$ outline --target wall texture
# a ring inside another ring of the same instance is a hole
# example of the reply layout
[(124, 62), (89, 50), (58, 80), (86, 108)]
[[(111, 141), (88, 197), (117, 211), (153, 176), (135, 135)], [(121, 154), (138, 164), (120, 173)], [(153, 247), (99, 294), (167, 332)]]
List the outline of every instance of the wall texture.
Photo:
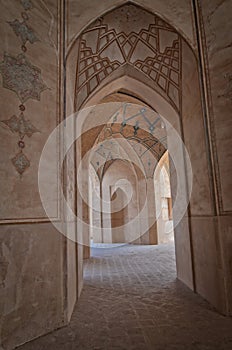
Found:
[[(3, 349), (11, 349), (18, 345), (64, 325), (67, 321), (67, 302), (65, 281), (66, 261), (65, 239), (53, 226), (49, 221), (41, 203), (38, 186), (38, 169), (41, 152), (50, 133), (57, 125), (61, 117), (60, 74), (59, 70), (60, 50), (60, 25), (59, 21), (61, 10), (59, 1), (32, 1), (28, 0), (14, 1), (7, 2), (1, 1), (1, 11), (0, 30), (2, 34), (2, 39), (0, 45), (0, 69), (1, 79), (0, 84), (1, 104), (0, 123), (1, 171), (0, 240), (1, 244), (0, 253), (1, 268), (0, 273), (0, 343)], [(59, 195), (57, 180), (57, 167), (59, 159), (59, 145), (57, 144), (56, 160), (47, 159), (48, 168), (52, 162), (56, 166), (49, 169), (47, 180), (49, 189), (47, 193), (47, 200), (53, 203), (51, 219), (60, 220)]]
[[(79, 8), (80, 19), (85, 19), (86, 26), (80, 22), (80, 29), (74, 34), (72, 22), (75, 17), (75, 4), (71, 3), (69, 12), (70, 25), (68, 31), (68, 46), (71, 53), (75, 49), (79, 56), (76, 67), (76, 107), (80, 106), (87, 100), (104, 92), (122, 76), (127, 75), (146, 84), (156, 91), (177, 111), (181, 119), (180, 125), (169, 117), (182, 136), (190, 156), (193, 173), (193, 188), (188, 212), (182, 223), (176, 230), (176, 240), (178, 275), (180, 279), (184, 281), (223, 312), (228, 314), (228, 287), (231, 282), (228, 274), (230, 258), (223, 249), (224, 231), (223, 238), (217, 228), (220, 214), (230, 215), (229, 207), (230, 199), (229, 192), (223, 189), (229, 188), (230, 181), (228, 176), (224, 176), (230, 160), (229, 151), (224, 147), (228, 142), (229, 128), (224, 136), (223, 131), (228, 122), (222, 123), (220, 114), (220, 127), (215, 130), (218, 107), (226, 120), (229, 118), (228, 109), (224, 110), (225, 100), (230, 101), (229, 53), (220, 62), (212, 36), (226, 50), (230, 50), (230, 44), (226, 40), (225, 47), (220, 40), (223, 31), (219, 29), (221, 19), (215, 19), (219, 12), (224, 21), (230, 14), (230, 6), (228, 1), (207, 4), (195, 1), (176, 4), (170, 0), (171, 13), (158, 2), (151, 5), (157, 16), (167, 20), (168, 24), (142, 9), (131, 4), (123, 6), (96, 19), (99, 8), (91, 10), (89, 4), (81, 4)], [(106, 12), (120, 4), (112, 2), (110, 8), (102, 1), (101, 5)], [(214, 84), (219, 67), (224, 78)], [(214, 96), (219, 86), (226, 91), (220, 96)], [(207, 232), (202, 233), (202, 227), (208, 227), (212, 228)], [(142, 2), (145, 8), (149, 10), (149, 3)], [(201, 250), (210, 247), (203, 255)], [(129, 92), (136, 91), (135, 84)], [(216, 281), (220, 282), (214, 293)], [(123, 88), (123, 83), (114, 85)], [(140, 89), (140, 96), (146, 98)], [(222, 171), (224, 175), (222, 181), (220, 177)], [(149, 28), (145, 28), (147, 23), (151, 24)], [(193, 278), (189, 278), (192, 269)], [(228, 157), (224, 163), (225, 153)], [(223, 142), (219, 141), (223, 134)], [(203, 236), (205, 240), (203, 249)], [(226, 88), (226, 76), (228, 83)]]
[[(0, 288), (0, 343), (3, 349), (10, 349), (67, 323), (82, 286), (82, 247), (66, 240), (49, 222), (40, 200), (38, 185), (38, 166), (41, 153), (48, 136), (65, 114), (69, 115), (83, 102), (87, 103), (89, 92), (93, 101), (125, 86), (139, 95), (143, 89), (144, 100), (158, 106), (163, 115), (171, 111), (173, 122), (177, 127), (177, 116), (182, 112), (182, 132), (193, 164), (194, 188), (188, 212), (176, 230), (178, 277), (208, 300), (225, 314), (232, 314), (232, 255), (231, 220), (232, 208), (230, 189), (231, 185), (231, 50), (230, 31), (232, 4), (229, 0), (194, 1), (186, 0), (141, 0), (132, 2), (154, 12), (156, 16), (148, 14), (149, 22), (157, 24), (157, 14), (161, 19), (158, 37), (163, 39), (164, 46), (160, 48), (155, 61), (149, 62), (149, 56), (154, 49), (150, 42), (157, 40), (157, 31), (148, 39), (147, 23), (134, 14), (136, 20), (133, 25), (136, 30), (141, 24), (140, 42), (144, 41), (146, 49), (135, 47), (132, 37), (130, 44), (136, 57), (133, 62), (132, 53), (124, 41), (132, 30), (128, 30), (128, 21), (132, 23), (131, 12), (123, 14), (121, 52), (121, 58), (115, 48), (108, 50), (111, 29), (118, 28), (111, 14), (102, 15), (106, 12), (126, 2), (121, 0), (67, 1), (65, 11), (62, 0), (1, 1), (0, 30), (2, 34), (0, 45), (1, 104), (0, 123), (1, 200), (0, 207)], [(113, 69), (102, 78), (102, 70), (96, 66), (94, 73), (99, 79), (87, 82), (78, 58), (80, 53), (90, 70), (92, 66), (83, 52), (95, 45), (85, 30), (100, 16), (98, 24), (103, 20), (106, 44), (90, 55), (92, 60), (105, 49), (105, 57), (99, 63)], [(85, 216), (80, 196), (75, 197), (75, 167), (83, 155), (78, 143), (71, 149), (68, 157), (64, 182), (67, 186), (65, 194), (73, 209)], [(46, 200), (60, 205), (56, 165), (48, 175), (49, 189)], [(67, 55), (67, 80), (65, 90), (62, 83), (63, 75), (63, 47)], [(82, 228), (73, 223), (68, 234), (72, 236), (78, 234), (81, 241)], [(60, 221), (63, 214), (58, 205), (54, 207), (52, 218)], [(57, 142), (57, 159), (47, 159), (47, 164), (59, 164), (60, 146)], [(159, 57), (163, 63), (156, 69), (151, 67)], [(64, 89), (66, 93), (66, 111), (63, 104)], [(175, 73), (165, 78), (166, 72), (171, 70)], [(136, 70), (129, 68), (131, 62)], [(170, 91), (171, 79), (174, 89)], [(142, 62), (137, 62), (143, 54)], [(88, 90), (84, 93), (84, 84)]]

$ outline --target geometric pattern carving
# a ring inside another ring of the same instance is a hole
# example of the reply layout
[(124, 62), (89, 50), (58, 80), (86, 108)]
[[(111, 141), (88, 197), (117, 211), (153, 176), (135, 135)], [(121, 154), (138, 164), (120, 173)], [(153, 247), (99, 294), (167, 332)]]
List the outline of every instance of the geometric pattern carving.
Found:
[(19, 36), (21, 40), (23, 45), (25, 45), (27, 41), (28, 41), (32, 44), (38, 40), (32, 28), (29, 27), (25, 22), (26, 21), (20, 22), (17, 19), (12, 22), (8, 22), (17, 36)]
[[(95, 90), (102, 81), (121, 66), (128, 64), (132, 66), (152, 80), (166, 95), (179, 111), (181, 86), (180, 82), (181, 72), (181, 39), (179, 34), (171, 27), (157, 16), (153, 16), (154, 23), (149, 24), (146, 28), (140, 28), (137, 33), (132, 29), (128, 32), (116, 30), (104, 17), (96, 21), (85, 30), (81, 35), (79, 41), (79, 50), (77, 68), (77, 73), (76, 96), (80, 95), (81, 103)], [(130, 10), (136, 7), (133, 5), (125, 5)]]
[(41, 77), (41, 70), (37, 67), (32, 65), (26, 58), (23, 54), (19, 54), (17, 57), (11, 56), (5, 53), (3, 62), (0, 65), (0, 71), (2, 75), (3, 79), (3, 87), (4, 87), (13, 91), (17, 94), (22, 103), (29, 99), (35, 99), (39, 101), (41, 92), (48, 88), (44, 83)]

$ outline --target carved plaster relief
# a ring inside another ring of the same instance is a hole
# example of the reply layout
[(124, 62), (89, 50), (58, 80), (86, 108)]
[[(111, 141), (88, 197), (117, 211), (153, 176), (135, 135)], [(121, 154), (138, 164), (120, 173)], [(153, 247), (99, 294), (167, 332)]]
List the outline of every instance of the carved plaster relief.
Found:
[(14, 133), (18, 133), (21, 140), (22, 139), (24, 138), (24, 136), (31, 137), (35, 132), (39, 132), (39, 130), (34, 127), (31, 123), (30, 120), (25, 120), (23, 113), (21, 113), (19, 117), (18, 117), (14, 115), (8, 120), (4, 120), (1, 122), (8, 126), (10, 130)]
[(171, 27), (158, 17), (134, 5), (125, 5), (100, 18), (88, 27), (81, 35), (79, 39), (79, 56), (77, 66), (77, 81), (76, 94), (77, 98), (81, 99), (80, 104), (96, 89), (103, 80), (120, 67), (124, 65), (129, 64), (142, 73), (156, 84), (166, 95), (173, 103), (178, 111), (180, 106), (181, 52), (181, 42), (179, 34)]
[(0, 64), (0, 72), (2, 76), (2, 86), (16, 93), (21, 103), (19, 106), (20, 113), (19, 117), (12, 115), (9, 119), (1, 121), (2, 125), (7, 126), (12, 133), (17, 133), (19, 137), (18, 146), (20, 151), (11, 160), (15, 168), (21, 176), (30, 165), (30, 162), (26, 155), (22, 152), (25, 147), (24, 136), (30, 137), (35, 133), (40, 131), (24, 116), (26, 108), (24, 104), (27, 100), (32, 99), (40, 101), (41, 92), (48, 89), (41, 76), (41, 70), (30, 62), (25, 55), (27, 49), (26, 45), (28, 42), (32, 44), (38, 41), (37, 37), (33, 29), (26, 23), (29, 19), (28, 11), (33, 10), (33, 3), (29, 0), (21, 0), (21, 4), (26, 12), (22, 12), (21, 15), (23, 20), (21, 23), (18, 19), (8, 22), (14, 32), (20, 39), (22, 43), (21, 49), (23, 52), (16, 56), (13, 56), (8, 53), (4, 53), (3, 61)]
[(26, 58), (24, 54), (20, 54), (16, 57), (14, 57), (5, 53), (3, 62), (0, 65), (0, 71), (2, 75), (3, 81), (3, 87), (9, 89), (13, 91), (17, 94), (19, 98), (22, 103), (26, 102), (29, 99), (35, 99), (39, 101), (41, 92), (48, 88), (44, 83), (41, 77), (41, 70), (37, 67), (32, 65)]
[(21, 0), (21, 5), (23, 6), (24, 10), (26, 10), (27, 11), (32, 9), (33, 7), (33, 5), (31, 1), (29, 0)]
[(20, 37), (21, 41), (24, 46), (27, 42), (28, 41), (32, 44), (37, 41), (38, 41), (38, 39), (32, 28), (29, 27), (25, 22), (26, 21), (20, 22), (17, 19), (9, 23), (13, 30), (16, 35)]
[(16, 156), (12, 158), (12, 162), (15, 167), (20, 175), (22, 175), (26, 169), (30, 166), (30, 162), (26, 156), (21, 150)]

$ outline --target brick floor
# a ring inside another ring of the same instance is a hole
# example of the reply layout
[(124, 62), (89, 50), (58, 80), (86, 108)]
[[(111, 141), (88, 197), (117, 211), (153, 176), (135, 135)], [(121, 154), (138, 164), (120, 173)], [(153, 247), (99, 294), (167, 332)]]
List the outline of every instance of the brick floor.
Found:
[(116, 248), (92, 249), (92, 258), (85, 262), (84, 274), (85, 282), (83, 292), (75, 310), (70, 325), (23, 346), (19, 350), (40, 350), (44, 349), (81, 350), (172, 350), (228, 350), (232, 350), (232, 319), (224, 317), (213, 310), (209, 304), (200, 297), (192, 292), (180, 282), (176, 280), (174, 249), (172, 245), (161, 245), (159, 246), (125, 246)]

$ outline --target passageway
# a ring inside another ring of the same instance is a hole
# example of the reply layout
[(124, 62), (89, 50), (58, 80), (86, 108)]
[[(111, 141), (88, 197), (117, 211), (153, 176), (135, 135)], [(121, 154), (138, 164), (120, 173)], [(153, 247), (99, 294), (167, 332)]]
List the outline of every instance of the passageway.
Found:
[(193, 293), (176, 279), (174, 246), (170, 244), (155, 246), (148, 246), (126, 245), (115, 248), (106, 244), (104, 249), (93, 248), (91, 258), (85, 262), (84, 277), (84, 288), (69, 325), (46, 336), (20, 347), (21, 350), (39, 350), (43, 349), (70, 350), (131, 350), (163, 350), (167, 349), (188, 350), (209, 350), (213, 349), (222, 350), (232, 350), (232, 319), (223, 316), (213, 310), (211, 306), (199, 296)]

